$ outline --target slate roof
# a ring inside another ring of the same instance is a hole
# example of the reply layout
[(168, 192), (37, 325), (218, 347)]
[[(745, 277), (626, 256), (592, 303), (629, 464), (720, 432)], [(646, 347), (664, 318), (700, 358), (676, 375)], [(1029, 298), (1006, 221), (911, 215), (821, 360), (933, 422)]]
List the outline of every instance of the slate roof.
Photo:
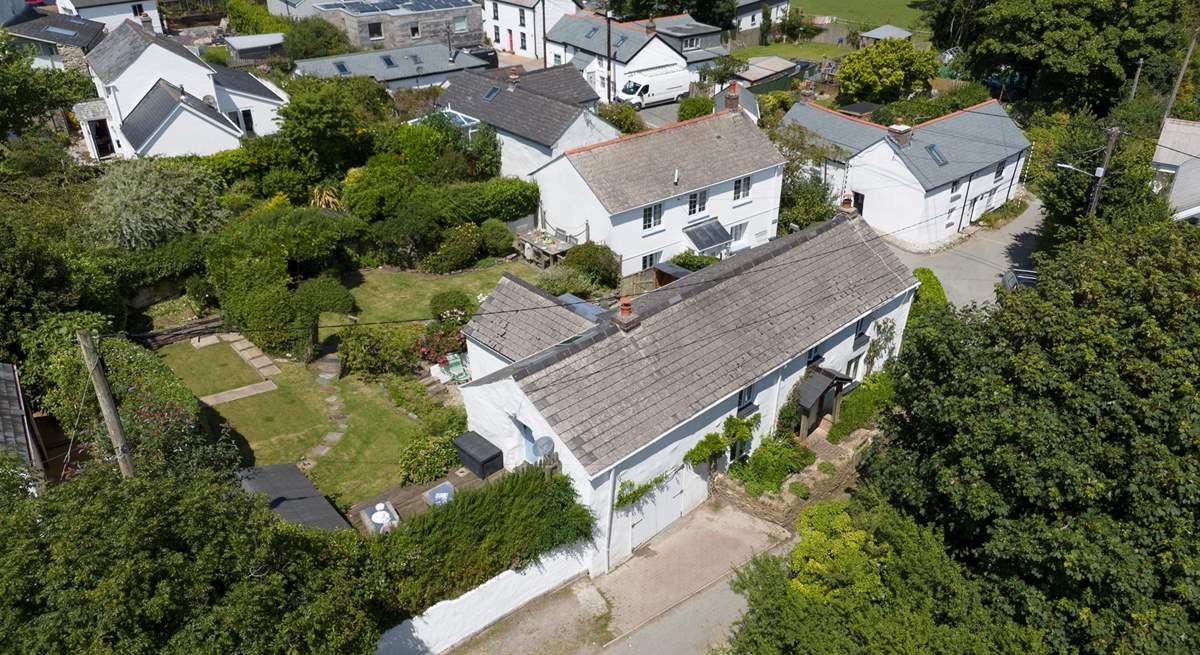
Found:
[(1172, 182), (1169, 194), (1169, 199), (1172, 209), (1177, 212), (1185, 211), (1200, 206), (1200, 159), (1191, 158), (1180, 164)]
[(728, 244), (732, 241), (731, 234), (715, 217), (683, 228), (684, 235), (688, 238), (699, 252), (703, 252), (715, 247)]
[(151, 45), (157, 45), (191, 62), (212, 70), (212, 67), (181, 44), (167, 37), (147, 32), (130, 20), (127, 20), (112, 31), (94, 48), (85, 57), (89, 65), (103, 83), (112, 82)]
[(72, 4), (77, 8), (84, 8), (104, 6), (129, 2), (129, 0), (73, 0)]
[(1178, 166), (1190, 158), (1188, 154), (1200, 156), (1200, 122), (1172, 118), (1168, 118), (1163, 125), (1153, 159), (1153, 163), (1172, 166)]
[(185, 92), (181, 88), (159, 79), (121, 123), (121, 129), (128, 141), (136, 150), (140, 150), (171, 115), (179, 105), (184, 105), (211, 119), (240, 132), (220, 111), (203, 101)]
[(798, 67), (797, 62), (773, 55), (754, 57), (747, 60), (747, 69), (737, 74), (737, 78), (753, 83), (757, 83), (778, 76), (783, 76), (795, 71)]
[[(759, 108), (755, 94), (749, 90), (745, 84), (739, 85), (738, 94), (740, 106), (748, 110), (753, 116), (759, 116)], [(728, 84), (723, 86), (712, 96), (714, 101), (714, 111), (721, 111), (726, 109), (726, 93), (728, 88)]]
[(32, 465), (41, 457), (29, 451), (33, 445), (25, 406), (20, 387), (16, 368), (11, 363), (0, 363), (0, 450), (17, 456), (23, 464)]
[(576, 52), (572, 57), (569, 63), (581, 73), (589, 64), (595, 60), (595, 58), (592, 54), (584, 52)]
[(218, 65), (212, 65), (214, 72), (214, 83), (229, 90), (267, 99), (273, 99), (281, 102), (284, 100), (259, 79), (251, 73)]
[(243, 470), (239, 475), (243, 489), (249, 493), (260, 493), (265, 495), (269, 507), (283, 520), (289, 523), (326, 530), (351, 529), (350, 525), (308, 479), (295, 464), (286, 463)]
[(888, 24), (886, 24), (860, 34), (860, 37), (865, 37), (875, 39), (907, 39), (911, 37), (912, 33), (904, 29)]
[(558, 344), (594, 326), (593, 322), (573, 311), (562, 301), (505, 272), (463, 331), (469, 337), (513, 361), (517, 361)]
[(376, 0), (369, 2), (362, 0), (351, 0), (343, 2), (331, 2), (315, 4), (315, 8), (322, 11), (341, 10), (352, 15), (366, 15), (385, 12), (394, 15), (401, 15), (425, 12), (472, 7), (480, 7), (476, 0)]
[[(697, 21), (690, 14), (685, 13), (675, 15), (654, 17), (655, 30), (669, 36), (682, 37), (695, 36), (720, 32), (722, 28)], [(628, 22), (629, 24), (644, 28), (648, 26), (649, 19)]]
[[(567, 151), (565, 155), (607, 210), (614, 214), (706, 187), (784, 163), (783, 157), (763, 132), (745, 114), (726, 111)], [(680, 181), (674, 183), (676, 170)]]
[(225, 42), (232, 50), (245, 50), (259, 48), (265, 48), (282, 45), (284, 37), (284, 33), (280, 32), (268, 33), (248, 35), (235, 35), (223, 37)]
[(633, 312), (641, 324), (625, 333), (610, 321), (590, 329), (569, 344), (559, 346), (470, 383), (474, 386), (512, 377), (591, 475), (596, 475), (714, 403), (733, 394), (914, 285), (916, 281), (875, 232), (858, 219), (842, 214), (830, 221), (740, 253), (633, 300)]
[[(889, 139), (887, 143), (926, 190), (934, 189), (971, 174), (990, 167), (1028, 148), (1030, 144), (1021, 130), (996, 100), (988, 101), (917, 125), (913, 128), (910, 146), (901, 148)], [(886, 137), (887, 128), (809, 103), (796, 103), (785, 116), (785, 121), (796, 122), (820, 138), (845, 150), (852, 156)], [(936, 147), (946, 162), (940, 166), (931, 152), (931, 147)]]
[[(739, 13), (747, 7), (751, 7), (757, 10), (761, 10), (761, 7), (763, 0), (736, 0), (736, 5)], [(787, 0), (768, 0), (770, 6), (775, 6), (781, 4), (785, 4)]]
[[(568, 44), (594, 55), (606, 56), (607, 48), (607, 31), (604, 18), (593, 14), (566, 14), (547, 32), (546, 37), (548, 41)], [(612, 21), (612, 34), (613, 59), (625, 64), (650, 41), (656, 37), (647, 34), (644, 27), (633, 23), (620, 23)]]
[(498, 129), (551, 148), (585, 110), (580, 106), (563, 103), (522, 89), (519, 82), (511, 91), (509, 82), (496, 79), (486, 73), (463, 71), (449, 77), (447, 85), (435, 102), (436, 106), (452, 109), (477, 119)]
[(88, 51), (104, 38), (104, 24), (99, 22), (52, 12), (46, 12), (27, 8), (15, 20), (4, 28), (13, 35), (33, 40), (77, 47)]
[[(486, 62), (463, 51), (455, 51), (454, 62), (450, 61), (450, 51), (446, 44), (433, 44), (386, 50), (373, 50), (362, 52), (299, 60), (295, 62), (297, 73), (325, 78), (343, 75), (337, 70), (336, 63), (343, 63), (351, 75), (365, 75), (381, 82), (411, 78), (421, 75), (430, 75), (486, 66)], [(390, 57), (394, 65), (389, 68), (383, 57)]]
[[(568, 104), (589, 105), (599, 100), (599, 96), (583, 77), (572, 63), (561, 64), (561, 65), (524, 71), (519, 73), (519, 85), (521, 89)], [(486, 71), (491, 77), (507, 82), (510, 72), (508, 66)]]

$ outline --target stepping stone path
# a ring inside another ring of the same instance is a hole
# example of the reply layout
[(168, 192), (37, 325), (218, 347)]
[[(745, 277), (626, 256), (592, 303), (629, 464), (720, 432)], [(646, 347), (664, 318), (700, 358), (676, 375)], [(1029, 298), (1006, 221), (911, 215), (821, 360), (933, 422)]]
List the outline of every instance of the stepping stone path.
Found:
[(321, 386), (322, 393), (329, 394), (323, 399), (332, 420), (337, 423), (337, 430), (326, 433), (319, 444), (310, 449), (298, 465), (306, 472), (314, 466), (319, 458), (325, 456), (344, 436), (345, 432), (350, 426), (350, 416), (341, 413), (344, 407), (338, 387), (334, 384), (341, 374), (341, 361), (336, 353), (325, 355), (316, 361), (318, 373), (315, 381)]
[(210, 406), (245, 398), (277, 389), (277, 386), (270, 378), (281, 373), (281, 369), (254, 344), (238, 333), (220, 333), (191, 339), (190, 342), (195, 350), (218, 345), (228, 345), (249, 365), (259, 374), (263, 382), (252, 384), (199, 398), (201, 402)]

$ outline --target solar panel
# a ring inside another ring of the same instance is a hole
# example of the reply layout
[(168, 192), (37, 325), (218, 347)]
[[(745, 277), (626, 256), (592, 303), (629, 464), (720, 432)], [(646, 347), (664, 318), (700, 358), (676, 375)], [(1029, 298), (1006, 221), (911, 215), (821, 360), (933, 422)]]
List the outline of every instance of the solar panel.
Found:
[(334, 65), (337, 70), (339, 74), (344, 75), (350, 74), (344, 62), (334, 62)]
[(386, 67), (391, 68), (396, 66), (393, 59), (390, 55), (382, 55), (381, 58)]
[(61, 35), (68, 36), (77, 36), (78, 32), (71, 30), (54, 26), (48, 26), (44, 28), (46, 31)]
[(599, 27), (593, 27), (586, 33), (585, 38), (589, 39), (593, 37), (599, 31)]
[(948, 164), (948, 161), (938, 148), (936, 144), (925, 147), (927, 151), (938, 166), (944, 166)]
[(486, 102), (491, 102), (498, 94), (500, 89), (497, 87), (491, 87), (485, 95), (483, 99)]

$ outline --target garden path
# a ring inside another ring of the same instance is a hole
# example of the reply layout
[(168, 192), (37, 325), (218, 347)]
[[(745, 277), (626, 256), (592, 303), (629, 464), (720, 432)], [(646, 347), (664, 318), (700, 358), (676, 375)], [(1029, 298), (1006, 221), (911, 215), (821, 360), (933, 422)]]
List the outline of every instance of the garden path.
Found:
[(237, 333), (222, 333), (193, 338), (189, 341), (196, 350), (228, 344), (238, 356), (256, 371), (264, 381), (208, 395), (200, 398), (200, 402), (208, 406), (212, 406), (233, 401), (276, 390), (278, 386), (269, 378), (282, 372), (268, 356), (242, 335)]
[(337, 430), (326, 433), (318, 444), (309, 450), (299, 464), (302, 470), (307, 471), (316, 465), (317, 459), (329, 453), (335, 445), (341, 441), (350, 424), (351, 415), (343, 413), (344, 407), (340, 394), (340, 388), (333, 383), (340, 377), (342, 368), (339, 356), (335, 353), (329, 353), (318, 359), (316, 365), (318, 372), (315, 380), (321, 387), (322, 393), (328, 394), (324, 399), (326, 406), (337, 426)]

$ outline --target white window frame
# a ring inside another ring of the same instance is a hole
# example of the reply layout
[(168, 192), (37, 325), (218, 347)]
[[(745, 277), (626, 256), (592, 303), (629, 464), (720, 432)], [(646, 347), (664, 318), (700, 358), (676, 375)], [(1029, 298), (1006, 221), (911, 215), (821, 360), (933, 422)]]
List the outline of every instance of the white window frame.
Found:
[(494, 45), (499, 45), (500, 39), (500, 26), (494, 26)]
[(525, 9), (521, 8), (523, 9), (519, 9), (519, 27), (526, 27)]
[(643, 232), (650, 231), (660, 227), (662, 222), (662, 202), (651, 205), (642, 208), (642, 228)]
[(846, 376), (852, 379), (856, 379), (863, 356), (862, 355), (858, 355), (848, 360), (845, 371)]
[(754, 384), (751, 384), (738, 391), (737, 404), (738, 409), (744, 408), (753, 404), (754, 396)]
[(553, 57), (553, 65), (557, 66), (562, 64), (562, 55), (560, 54), (554, 54)]
[(683, 49), (686, 51), (699, 49), (700, 45), (700, 37), (688, 37), (683, 39), (682, 43)]
[(134, 17), (140, 17), (142, 13), (144, 13), (144, 3), (136, 3), (131, 5), (131, 9)]
[(527, 46), (526, 33), (522, 32), (518, 34), (520, 35), (519, 42), (519, 50), (527, 50)]
[(821, 357), (820, 353), (819, 348), (815, 346), (809, 350), (806, 359), (806, 366), (812, 366)]
[(493, 2), (492, 9), (492, 20), (499, 20), (499, 2)]
[(958, 193), (962, 185), (962, 179), (957, 179), (952, 182), (950, 192), (953, 194)]
[(688, 199), (688, 215), (693, 216), (699, 214), (703, 214), (707, 212), (707, 190), (703, 189), (689, 194)]
[(1000, 181), (1003, 177), (1007, 162), (1006, 160), (1005, 160), (998, 163), (994, 174), (993, 181)]
[[(367, 24), (369, 40), (375, 41), (384, 39), (382, 22), (372, 22)], [(376, 28), (378, 32), (378, 35), (372, 35), (372, 28)]]
[(731, 243), (738, 243), (743, 241), (747, 232), (748, 222), (743, 222), (730, 227), (729, 230), (731, 237)]
[(658, 263), (661, 261), (662, 250), (642, 255), (641, 263), (642, 265), (642, 270), (647, 270), (654, 267)]
[[(466, 15), (462, 16), (456, 16), (452, 18), (452, 28), (454, 33), (460, 34), (468, 31), (468, 21)], [(459, 28), (461, 23), (461, 29)]]
[(745, 177), (734, 180), (734, 201), (749, 198), (750, 192), (752, 187), (751, 176), (745, 176)]

